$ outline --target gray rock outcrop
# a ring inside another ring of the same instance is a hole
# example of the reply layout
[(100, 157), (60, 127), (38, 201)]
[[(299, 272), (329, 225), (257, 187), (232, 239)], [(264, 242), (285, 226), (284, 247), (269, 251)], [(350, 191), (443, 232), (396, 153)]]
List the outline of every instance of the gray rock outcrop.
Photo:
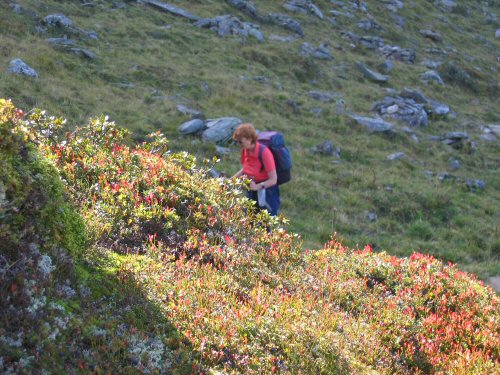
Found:
[(367, 67), (359, 61), (358, 62), (357, 60), (356, 65), (361, 72), (362, 72), (364, 76), (374, 82), (379, 83), (384, 83), (388, 81), (389, 77), (387, 76), (372, 70)]
[(312, 14), (323, 20), (324, 16), (319, 7), (314, 4), (309, 0), (287, 0), (283, 5), (284, 8), (290, 11), (295, 12), (299, 12), (305, 14)]
[(197, 21), (201, 18), (188, 12), (176, 6), (165, 3), (155, 0), (145, 0), (145, 3), (154, 7), (162, 11), (167, 12), (176, 16), (180, 16), (188, 19), (192, 21)]
[(263, 33), (259, 30), (259, 26), (254, 24), (242, 21), (236, 17), (229, 15), (223, 15), (208, 19), (201, 19), (195, 22), (195, 26), (202, 28), (208, 28), (211, 30), (216, 32), (221, 37), (232, 34), (232, 35), (251, 36), (255, 37), (258, 41), (263, 42), (264, 38)]
[(242, 122), (239, 118), (233, 117), (224, 117), (226, 118), (211, 119), (207, 120), (205, 124), (207, 128), (203, 131), (202, 135), (202, 139), (205, 141), (222, 144), (222, 143), (226, 143), (231, 140), (232, 135), (236, 129)]
[(313, 46), (308, 43), (303, 43), (300, 48), (300, 51), (301, 55), (306, 56), (310, 56), (317, 59), (328, 60), (334, 59), (332, 55), (330, 51), (327, 46), (323, 44), (318, 47)]
[(24, 60), (19, 59), (15, 59), (10, 61), (7, 71), (8, 73), (28, 76), (29, 77), (37, 78), (38, 74), (35, 69), (32, 68), (23, 61)]
[(354, 115), (350, 117), (358, 124), (367, 128), (370, 132), (379, 133), (393, 133), (393, 126), (391, 123), (387, 122), (382, 119), (378, 118), (373, 118)]
[(182, 135), (192, 134), (196, 134), (200, 133), (207, 128), (204, 121), (200, 119), (193, 119), (182, 124), (178, 129), (179, 133), (184, 134)]

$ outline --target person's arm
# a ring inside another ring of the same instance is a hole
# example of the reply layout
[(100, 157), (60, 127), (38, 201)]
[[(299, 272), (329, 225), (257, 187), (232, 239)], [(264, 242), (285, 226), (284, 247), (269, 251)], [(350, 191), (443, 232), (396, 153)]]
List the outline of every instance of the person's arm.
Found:
[(236, 174), (231, 177), (233, 178), (238, 178), (242, 176), (243, 174), (243, 168), (239, 170)]
[(250, 185), (250, 189), (253, 190), (257, 191), (266, 188), (270, 187), (277, 184), (277, 173), (275, 169), (268, 173), (268, 179), (257, 184), (253, 181), (252, 181)]

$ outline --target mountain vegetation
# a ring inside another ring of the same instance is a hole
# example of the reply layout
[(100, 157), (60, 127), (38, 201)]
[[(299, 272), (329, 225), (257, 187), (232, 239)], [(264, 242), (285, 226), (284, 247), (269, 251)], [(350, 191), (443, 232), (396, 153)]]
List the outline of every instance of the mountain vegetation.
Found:
[[(0, 68), (0, 98), (0, 116), (0, 311), (0, 369), (6, 373), (491, 373), (499, 372), (499, 296), (471, 273), (484, 280), (500, 275), (498, 226), (500, 211), (498, 80), (498, 3), (485, 1), (280, 1), (42, 1), (22, 1), (0, 3)], [(205, 128), (219, 118), (253, 122), (260, 129), (282, 130), (294, 158), (293, 181), (282, 186), (283, 215), (277, 218), (254, 212), (243, 193), (246, 182), (222, 177), (239, 169), (239, 149), (226, 140), (208, 141), (205, 133), (186, 134), (182, 125), (196, 118)]]

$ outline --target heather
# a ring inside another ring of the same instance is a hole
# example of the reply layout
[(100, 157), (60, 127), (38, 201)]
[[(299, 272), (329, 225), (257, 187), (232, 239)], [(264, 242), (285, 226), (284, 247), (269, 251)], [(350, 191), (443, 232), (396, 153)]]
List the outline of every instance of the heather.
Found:
[(0, 235), (4, 245), (1, 255), (2, 311), (0, 330), (0, 368), (7, 373), (239, 373), (386, 373), (495, 373), (500, 369), (498, 296), (472, 275), (428, 255), (416, 253), (404, 259), (373, 250), (369, 245), (350, 249), (334, 238), (318, 250), (305, 250), (300, 235), (289, 232), (286, 217), (272, 218), (264, 213), (256, 213), (242, 194), (245, 182), (209, 176), (216, 159), (199, 161), (187, 152), (173, 152), (162, 133), (152, 133), (146, 142), (131, 146), (126, 140), (126, 131), (103, 116), (89, 120), (87, 124), (70, 132), (63, 131), (64, 121), (39, 109), (25, 114), (3, 99), (0, 110), (2, 173), (0, 197), (2, 219)]

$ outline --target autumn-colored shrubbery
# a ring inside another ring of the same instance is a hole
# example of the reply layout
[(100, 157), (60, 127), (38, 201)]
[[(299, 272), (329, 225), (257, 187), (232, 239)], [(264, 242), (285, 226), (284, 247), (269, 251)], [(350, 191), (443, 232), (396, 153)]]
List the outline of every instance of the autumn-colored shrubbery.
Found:
[[(472, 276), (427, 255), (415, 254), (409, 258), (398, 258), (382, 253), (373, 253), (368, 245), (364, 250), (347, 249), (333, 239), (321, 250), (303, 251), (299, 236), (286, 232), (284, 219), (272, 219), (266, 214), (254, 212), (250, 202), (241, 196), (245, 182), (208, 178), (208, 166), (199, 167), (191, 155), (170, 153), (167, 142), (161, 134), (152, 135), (152, 141), (129, 148), (124, 141), (125, 133), (104, 117), (91, 120), (88, 126), (58, 137), (57, 121), (36, 110), (27, 120), (16, 118), (16, 130), (38, 145), (41, 152), (54, 163), (85, 218), (93, 244), (125, 255), (118, 274), (120, 282), (138, 285), (181, 335), (163, 337), (164, 344), (172, 350), (181, 347), (192, 348), (192, 373), (300, 373), (304, 374), (359, 373), (494, 373), (500, 370), (498, 297)], [(176, 368), (170, 351), (157, 354), (143, 352), (138, 370), (155, 373)], [(96, 369), (95, 358), (83, 358), (80, 364), (83, 370)], [(121, 368), (111, 360), (106, 362), (106, 369)], [(100, 351), (107, 344), (99, 342)]]

